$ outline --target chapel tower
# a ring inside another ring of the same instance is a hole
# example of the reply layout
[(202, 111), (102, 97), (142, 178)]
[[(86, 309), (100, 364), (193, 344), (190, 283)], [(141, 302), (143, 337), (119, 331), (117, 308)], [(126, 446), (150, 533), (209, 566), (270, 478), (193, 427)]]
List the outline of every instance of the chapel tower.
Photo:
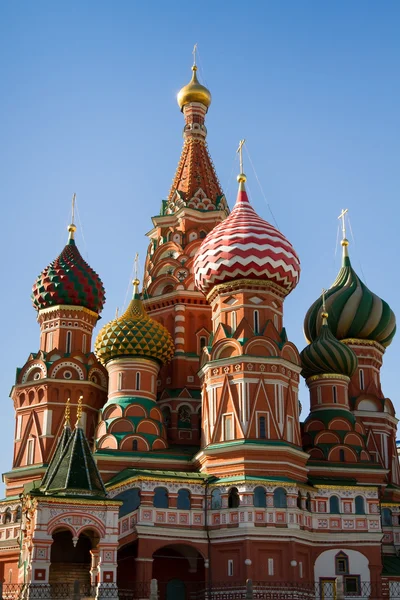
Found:
[(162, 202), (160, 214), (153, 218), (153, 228), (148, 234), (150, 241), (145, 264), (144, 285), (144, 304), (149, 314), (167, 328), (174, 340), (175, 352), (171, 363), (162, 369), (157, 382), (159, 401), (168, 430), (169, 439), (175, 443), (187, 445), (198, 445), (200, 441), (200, 386), (198, 376), (198, 360), (202, 347), (208, 344), (211, 332), (211, 310), (202, 293), (195, 288), (193, 270), (193, 260), (202, 240), (219, 223), (228, 216), (228, 207), (207, 148), (205, 118), (211, 102), (211, 95), (208, 89), (199, 83), (197, 76), (197, 67), (195, 63), (192, 68), (192, 80), (178, 93), (178, 103), (185, 119), (183, 149), (168, 197)]

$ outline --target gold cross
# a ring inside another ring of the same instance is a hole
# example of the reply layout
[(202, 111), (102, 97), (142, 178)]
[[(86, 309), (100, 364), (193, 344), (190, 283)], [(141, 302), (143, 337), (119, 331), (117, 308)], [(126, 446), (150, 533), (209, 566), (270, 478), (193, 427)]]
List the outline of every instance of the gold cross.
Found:
[(245, 142), (245, 139), (241, 139), (243, 140), (240, 140), (238, 150), (237, 148), (237, 153), (239, 153), (240, 168), (240, 172), (242, 175), (243, 171), (243, 157), (242, 148)]
[(134, 261), (134, 279), (137, 279), (138, 271), (138, 253), (136, 253)]
[(339, 221), (341, 218), (342, 222), (342, 234), (343, 238), (341, 239), (346, 239), (346, 229), (345, 220), (345, 216), (348, 211), (348, 209), (342, 209), (342, 211), (340, 215), (338, 217)]
[(326, 312), (326, 300), (325, 295), (327, 290), (324, 287), (322, 290), (322, 308), (323, 312)]
[(74, 193), (72, 199), (72, 218), (71, 223), (74, 224), (75, 205), (76, 199), (76, 193)]
[(193, 55), (193, 66), (196, 66), (196, 57), (197, 47), (197, 43), (195, 43), (193, 49), (192, 53)]

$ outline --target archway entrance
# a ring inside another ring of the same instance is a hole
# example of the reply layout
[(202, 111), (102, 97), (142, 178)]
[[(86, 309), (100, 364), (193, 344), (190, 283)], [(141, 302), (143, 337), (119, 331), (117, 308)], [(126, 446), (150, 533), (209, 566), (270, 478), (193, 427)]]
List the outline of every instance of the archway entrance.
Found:
[(68, 583), (72, 584), (77, 580), (81, 585), (90, 586), (91, 551), (97, 546), (99, 539), (93, 531), (85, 531), (80, 534), (75, 546), (74, 546), (72, 533), (68, 530), (64, 529), (58, 529), (53, 534), (53, 540), (50, 557), (49, 584), (62, 583)]
[(173, 544), (162, 547), (153, 554), (153, 578), (158, 580), (159, 586), (160, 600), (189, 600), (189, 592), (194, 592), (197, 586), (201, 586), (205, 580), (204, 558), (195, 547), (184, 544)]
[(118, 565), (117, 572), (117, 580), (119, 588), (123, 589), (126, 588), (130, 588), (136, 581), (136, 567), (137, 565), (136, 560), (138, 552), (138, 545), (137, 540), (124, 546), (117, 551), (117, 561)]

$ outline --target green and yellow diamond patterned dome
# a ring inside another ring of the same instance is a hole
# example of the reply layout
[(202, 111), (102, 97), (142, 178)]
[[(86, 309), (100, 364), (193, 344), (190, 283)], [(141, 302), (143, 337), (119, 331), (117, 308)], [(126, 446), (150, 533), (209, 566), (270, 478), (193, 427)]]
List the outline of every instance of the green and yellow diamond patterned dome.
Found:
[(149, 317), (144, 308), (138, 292), (139, 281), (135, 278), (134, 283), (135, 289), (133, 297), (126, 311), (118, 318), (111, 321), (100, 330), (95, 343), (95, 353), (101, 363), (105, 364), (114, 359), (132, 356), (153, 359), (163, 364), (171, 360), (174, 353), (174, 346), (172, 338), (165, 327), (153, 319)]

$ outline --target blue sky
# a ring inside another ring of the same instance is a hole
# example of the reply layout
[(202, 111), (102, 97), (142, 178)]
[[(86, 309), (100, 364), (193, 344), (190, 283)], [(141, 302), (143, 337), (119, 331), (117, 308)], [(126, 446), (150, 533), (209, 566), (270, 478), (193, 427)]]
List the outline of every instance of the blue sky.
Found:
[[(189, 80), (193, 43), (198, 42), (200, 77), (212, 91), (213, 101), (207, 117), (209, 150), (231, 207), (235, 201), (237, 167), (235, 153), (240, 138), (244, 137), (262, 189), (244, 153), (250, 198), (260, 215), (271, 221), (269, 205), (279, 226), (297, 250), (302, 263), (301, 283), (285, 302), (285, 323), (289, 337), (301, 350), (305, 344), (302, 329), (304, 313), (323, 288), (332, 284), (340, 265), (340, 249), (335, 253), (339, 212), (348, 207), (355, 240), (349, 247), (353, 264), (366, 283), (400, 314), (398, 267), (393, 262), (398, 253), (400, 167), (400, 43), (398, 33), (400, 5), (397, 1), (275, 2), (138, 2), (66, 1), (13, 2), (5, 0), (0, 5), (0, 132), (0, 189), (3, 209), (1, 245), (3, 290), (1, 303), (3, 346), (0, 382), (2, 409), (0, 471), (10, 469), (14, 426), (12, 403), (8, 397), (17, 367), (23, 365), (30, 352), (38, 350), (39, 332), (29, 294), (36, 275), (59, 253), (66, 241), (72, 192), (76, 192), (80, 220), (77, 241), (82, 254), (102, 277), (108, 296), (101, 323), (108, 321), (125, 301), (135, 253), (139, 252), (143, 266), (147, 243), (145, 235), (169, 190), (181, 150), (183, 118), (176, 104), (176, 92)], [(400, 335), (386, 352), (383, 373), (383, 391), (400, 408), (396, 393)], [(302, 383), (301, 401), (307, 407), (307, 390)]]

